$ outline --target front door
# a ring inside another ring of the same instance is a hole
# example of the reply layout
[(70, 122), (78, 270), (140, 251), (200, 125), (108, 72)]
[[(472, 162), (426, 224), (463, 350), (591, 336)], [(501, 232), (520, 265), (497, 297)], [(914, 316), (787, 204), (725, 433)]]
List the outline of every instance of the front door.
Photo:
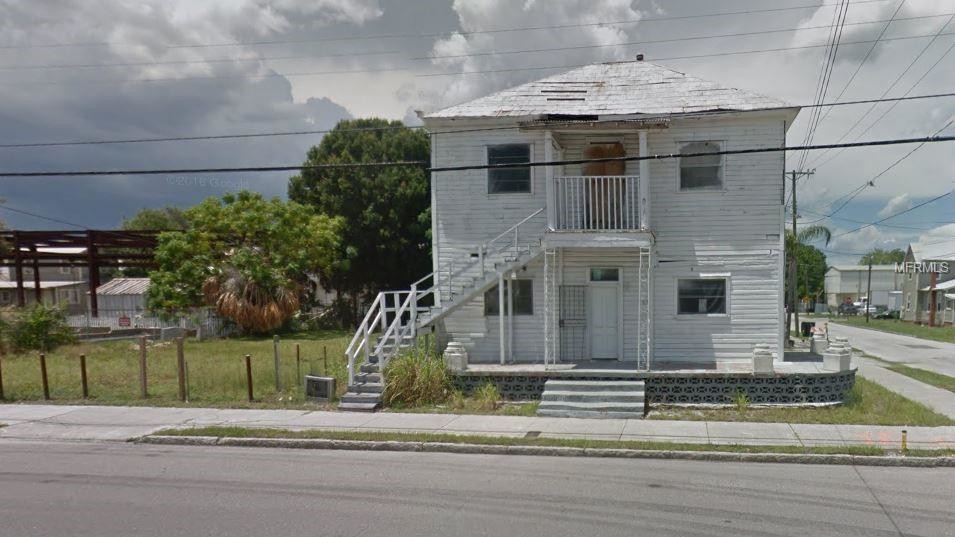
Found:
[(619, 286), (619, 269), (591, 269), (589, 311), (591, 359), (620, 359), (619, 331), (620, 327), (620, 306), (621, 294)]

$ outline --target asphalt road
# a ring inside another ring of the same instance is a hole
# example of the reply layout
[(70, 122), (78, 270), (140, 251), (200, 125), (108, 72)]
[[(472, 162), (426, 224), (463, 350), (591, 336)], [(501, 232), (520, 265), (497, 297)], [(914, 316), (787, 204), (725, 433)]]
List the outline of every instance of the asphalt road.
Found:
[(955, 377), (955, 344), (933, 341), (880, 331), (848, 326), (833, 322), (829, 324), (830, 337), (847, 337), (852, 345), (871, 355), (890, 361), (902, 363)]
[(524, 536), (686, 536), (955, 535), (955, 469), (918, 469), (643, 460), (301, 450), (65, 443), (43, 444), (7, 441), (0, 444), (0, 535), (21, 537), (165, 535), (242, 536), (463, 536), (467, 535)]

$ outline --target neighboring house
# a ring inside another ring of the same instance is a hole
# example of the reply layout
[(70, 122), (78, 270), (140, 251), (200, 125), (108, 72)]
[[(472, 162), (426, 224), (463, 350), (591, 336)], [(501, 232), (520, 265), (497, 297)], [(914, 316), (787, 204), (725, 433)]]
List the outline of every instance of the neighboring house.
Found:
[[(722, 361), (751, 361), (755, 344), (767, 344), (779, 360), (783, 337), (783, 273), (784, 155), (783, 151), (483, 170), (484, 165), (672, 154), (689, 154), (782, 146), (799, 108), (744, 90), (724, 87), (645, 61), (593, 64), (423, 116), (425, 126), (431, 133), (433, 167), (477, 166), (473, 169), (432, 173), (433, 281), (423, 280), (416, 285), (418, 327), (434, 327), (441, 342), (455, 342), (467, 350), (470, 362), (565, 363), (594, 360), (629, 363), (639, 369), (675, 364), (703, 367)], [(435, 296), (437, 307), (422, 309), (429, 293)]]
[[(44, 266), (39, 268), (40, 284), (43, 303), (49, 305), (61, 305), (71, 314), (84, 313), (88, 306), (88, 270), (84, 267), (76, 267), (64, 264), (60, 266)], [(18, 302), (15, 269), (11, 267), (0, 267), (0, 306), (16, 306)], [(27, 305), (36, 303), (34, 268), (30, 266), (23, 266), (24, 298)], [(86, 249), (76, 248), (39, 248), (39, 252), (56, 253), (83, 253)]]
[(99, 315), (110, 316), (137, 314), (146, 310), (146, 296), (150, 283), (150, 278), (114, 278), (96, 289)]
[[(41, 281), (40, 287), (42, 303), (49, 306), (62, 306), (66, 312), (72, 314), (81, 313), (85, 311), (86, 282), (66, 281)], [(18, 306), (17, 293), (17, 286), (15, 281), (0, 280), (0, 307), (14, 307)], [(29, 306), (36, 303), (34, 280), (24, 281), (24, 296), (26, 305)]]
[(907, 321), (923, 324), (930, 324), (934, 321), (934, 325), (952, 324), (955, 319), (955, 239), (951, 240), (909, 244), (904, 261), (900, 268), (903, 273), (903, 285), (901, 319)]
[[(869, 269), (867, 265), (840, 265), (828, 267), (825, 277), (825, 284), (826, 302), (830, 310), (835, 311), (841, 304), (858, 302), (867, 297), (867, 290), (869, 286)], [(901, 309), (901, 292), (904, 275), (896, 271), (895, 265), (873, 265), (871, 272), (871, 294), (870, 305), (883, 306), (890, 310), (897, 311)]]

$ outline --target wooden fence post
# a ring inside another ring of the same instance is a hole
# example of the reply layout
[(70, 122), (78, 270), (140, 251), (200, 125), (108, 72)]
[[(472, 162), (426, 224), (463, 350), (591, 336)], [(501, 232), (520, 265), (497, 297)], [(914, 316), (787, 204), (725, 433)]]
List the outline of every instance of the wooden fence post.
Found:
[(50, 396), (46, 363), (45, 353), (40, 353), (39, 357), (40, 359), (41, 379), (43, 394), (45, 400), (50, 400)]
[(327, 346), (323, 346), (323, 360), (324, 364), (323, 375), (327, 377), (328, 375), (327, 353)]
[(299, 343), (295, 343), (296, 367), (296, 372), (297, 376), (296, 378), (296, 382), (302, 382), (301, 368), (300, 345)]
[(0, 400), (4, 400), (5, 398), (3, 388), (2, 366), (2, 354), (0, 354)]
[(88, 398), (88, 382), (86, 364), (86, 355), (81, 353), (80, 358), (80, 364), (81, 382), (82, 396), (84, 399)]
[(144, 335), (140, 337), (140, 354), (139, 358), (140, 366), (140, 381), (141, 395), (144, 399), (148, 397), (147, 382), (147, 337)]
[(280, 364), (279, 339), (279, 335), (274, 335), (273, 338), (274, 367), (275, 371), (275, 386), (276, 392), (281, 392)]
[(247, 380), (248, 402), (254, 402), (253, 393), (253, 380), (251, 362), (251, 355), (246, 353), (245, 358), (246, 374)]
[(185, 368), (184, 345), (184, 341), (183, 337), (178, 337), (176, 340), (177, 362), (178, 385), (179, 393), (179, 398), (182, 402), (186, 401), (186, 383)]

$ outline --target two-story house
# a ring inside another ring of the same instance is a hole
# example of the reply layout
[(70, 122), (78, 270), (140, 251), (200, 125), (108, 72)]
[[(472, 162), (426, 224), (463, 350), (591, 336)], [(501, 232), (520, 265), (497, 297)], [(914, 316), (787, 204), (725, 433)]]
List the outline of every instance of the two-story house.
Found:
[[(755, 344), (767, 344), (778, 354), (783, 335), (783, 153), (720, 154), (674, 158), (573, 163), (580, 160), (674, 154), (718, 153), (727, 150), (781, 147), (799, 109), (748, 91), (724, 87), (649, 62), (633, 61), (590, 65), (425, 115), (424, 122), (431, 134), (433, 167), (571, 161), (561, 165), (437, 172), (432, 175), (433, 260), (441, 312), (431, 321), (441, 323), (448, 340), (462, 343), (473, 362), (518, 362), (614, 360), (645, 368), (664, 363), (696, 363), (750, 359)], [(483, 260), (483, 270), (461, 270)], [(466, 283), (476, 273), (476, 286)], [(488, 286), (490, 272), (497, 280)]]
[(901, 320), (922, 324), (942, 325), (955, 323), (955, 240), (941, 240), (922, 243), (911, 243), (907, 249), (904, 261), (899, 267), (899, 271), (904, 275), (902, 287), (902, 307), (900, 316)]

